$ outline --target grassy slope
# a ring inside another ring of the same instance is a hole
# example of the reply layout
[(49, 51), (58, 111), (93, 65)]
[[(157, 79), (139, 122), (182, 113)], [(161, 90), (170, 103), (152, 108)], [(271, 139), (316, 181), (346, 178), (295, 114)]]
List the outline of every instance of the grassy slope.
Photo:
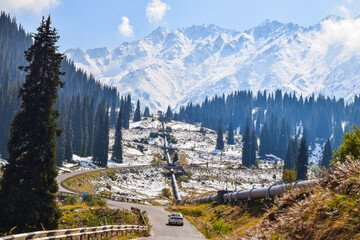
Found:
[(248, 228), (259, 223), (261, 220), (266, 208), (266, 203), (262, 201), (257, 201), (250, 205), (246, 204), (236, 205), (227, 205), (207, 204), (190, 205), (192, 204), (170, 206), (168, 210), (175, 212), (180, 212), (205, 236), (210, 239), (233, 239), (239, 236), (244, 236)]
[(188, 205), (179, 205), (171, 206), (168, 210), (180, 212), (208, 238), (213, 239), (316, 239), (314, 240), (326, 239), (343, 240), (360, 239), (360, 161), (355, 161), (336, 165), (331, 173), (326, 173), (316, 186), (310, 189), (294, 189), (281, 198), (277, 199), (272, 204), (263, 202), (253, 202), (251, 205), (244, 203), (237, 205), (222, 205), (210, 204)]
[(268, 213), (262, 222), (257, 228), (261, 230), (257, 234), (258, 238), (272, 239), (360, 239), (360, 161), (354, 161), (342, 164), (338, 164), (330, 174), (326, 174), (319, 182), (318, 186), (314, 187), (309, 191), (301, 190), (295, 190), (291, 191), (278, 201)]

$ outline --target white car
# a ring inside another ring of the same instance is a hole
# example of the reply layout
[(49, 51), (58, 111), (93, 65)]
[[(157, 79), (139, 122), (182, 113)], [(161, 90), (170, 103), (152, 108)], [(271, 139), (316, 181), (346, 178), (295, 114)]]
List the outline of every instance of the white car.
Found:
[(168, 224), (171, 225), (178, 225), (183, 226), (184, 222), (183, 215), (179, 213), (173, 213), (167, 216), (169, 217)]

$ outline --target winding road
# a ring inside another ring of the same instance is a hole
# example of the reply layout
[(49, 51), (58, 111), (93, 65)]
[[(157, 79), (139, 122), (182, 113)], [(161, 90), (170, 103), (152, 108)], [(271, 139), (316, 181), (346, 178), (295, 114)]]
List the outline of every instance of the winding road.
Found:
[[(147, 212), (152, 226), (151, 231), (151, 236), (146, 238), (142, 238), (140, 239), (169, 240), (177, 239), (180, 240), (201, 240), (206, 239), (199, 231), (186, 220), (184, 218), (184, 226), (168, 226), (167, 223), (169, 213), (164, 210), (164, 207), (160, 206), (145, 205), (130, 203), (122, 202), (118, 202), (110, 200), (107, 203), (109, 207), (115, 208), (130, 209), (131, 207), (135, 207)], [(60, 183), (68, 178), (87, 172), (94, 171), (97, 170), (86, 170), (84, 171), (74, 172), (62, 174), (57, 177), (57, 181), (59, 186), (59, 191), (66, 192), (71, 192), (62, 187)]]

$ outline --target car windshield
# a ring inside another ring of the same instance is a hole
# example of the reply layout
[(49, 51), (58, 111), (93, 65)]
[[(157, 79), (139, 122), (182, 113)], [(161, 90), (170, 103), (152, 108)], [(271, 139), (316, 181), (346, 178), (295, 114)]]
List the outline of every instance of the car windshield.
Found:
[(178, 218), (182, 218), (182, 215), (180, 214), (175, 214), (177, 213), (173, 214), (172, 213), (171, 217)]

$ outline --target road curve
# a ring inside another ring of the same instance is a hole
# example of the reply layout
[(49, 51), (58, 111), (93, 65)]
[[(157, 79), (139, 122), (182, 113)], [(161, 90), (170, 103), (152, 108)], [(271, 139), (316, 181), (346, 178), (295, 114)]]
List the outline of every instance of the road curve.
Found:
[[(160, 206), (145, 205), (130, 203), (122, 202), (118, 202), (110, 200), (107, 203), (109, 207), (116, 208), (121, 208), (130, 209), (131, 207), (135, 207), (147, 212), (152, 226), (151, 231), (151, 237), (140, 238), (146, 240), (148, 239), (161, 240), (200, 240), (206, 239), (199, 231), (186, 220), (184, 218), (184, 226), (168, 226), (167, 223), (169, 213), (164, 210), (164, 207)], [(84, 171), (65, 173), (57, 177), (57, 181), (59, 186), (59, 191), (68, 192), (68, 190), (63, 188), (60, 183), (66, 179), (83, 173), (97, 170), (84, 170)]]

